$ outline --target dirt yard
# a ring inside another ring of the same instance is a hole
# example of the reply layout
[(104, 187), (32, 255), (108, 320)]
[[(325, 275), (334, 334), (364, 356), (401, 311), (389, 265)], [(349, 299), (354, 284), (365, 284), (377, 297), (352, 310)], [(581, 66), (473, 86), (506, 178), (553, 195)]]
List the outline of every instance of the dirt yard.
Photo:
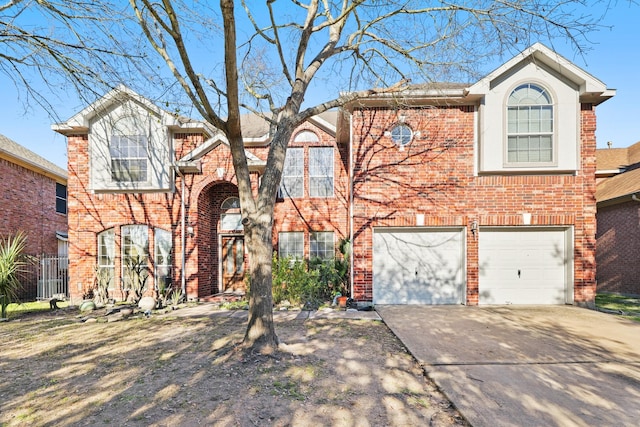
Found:
[(81, 322), (78, 312), (70, 309), (22, 317), (0, 324), (0, 426), (282, 426), (442, 426), (467, 425), (450, 403), (435, 387), (397, 339), (382, 322), (373, 320), (315, 319), (297, 320), (295, 313), (277, 314), (276, 329), (283, 346), (276, 356), (249, 355), (236, 348), (245, 329), (246, 312), (211, 312), (206, 315), (193, 306), (169, 314), (112, 322)]

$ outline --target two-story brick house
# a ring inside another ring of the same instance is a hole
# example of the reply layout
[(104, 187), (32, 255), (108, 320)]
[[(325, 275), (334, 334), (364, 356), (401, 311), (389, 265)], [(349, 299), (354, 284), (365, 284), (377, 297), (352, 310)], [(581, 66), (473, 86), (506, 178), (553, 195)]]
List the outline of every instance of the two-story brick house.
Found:
[[(283, 177), (283, 196), (275, 211), (274, 246), (282, 256), (333, 256), (338, 240), (351, 239), (351, 292), (354, 299), (381, 304), (533, 304), (592, 303), (595, 293), (595, 106), (614, 95), (602, 82), (538, 43), (474, 84), (430, 84), (413, 86), (396, 93), (370, 96), (306, 122), (295, 131), (287, 153)], [(223, 136), (203, 123), (171, 115), (126, 88), (117, 89), (54, 129), (68, 136), (69, 156), (70, 291), (78, 298), (91, 284), (95, 266), (112, 269), (114, 294), (122, 287), (122, 267), (134, 256), (142, 255), (153, 274), (152, 280), (179, 280), (190, 297), (204, 297), (219, 292), (241, 288), (246, 262), (237, 194), (228, 146)], [(256, 186), (264, 166), (270, 139), (269, 128), (252, 116), (243, 121), (247, 155)]]

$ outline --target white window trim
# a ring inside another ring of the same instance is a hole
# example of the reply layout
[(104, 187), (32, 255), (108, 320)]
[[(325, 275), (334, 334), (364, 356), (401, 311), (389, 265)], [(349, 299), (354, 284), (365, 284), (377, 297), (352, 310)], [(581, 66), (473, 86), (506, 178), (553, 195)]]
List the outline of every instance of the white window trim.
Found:
[[(557, 167), (558, 163), (558, 148), (557, 144), (558, 126), (558, 107), (557, 96), (549, 86), (535, 79), (526, 79), (515, 84), (506, 92), (502, 110), (503, 120), (503, 167), (508, 170), (519, 170), (542, 169)], [(525, 84), (536, 85), (546, 92), (551, 99), (553, 132), (552, 130), (552, 161), (548, 162), (508, 162), (508, 140), (509, 136), (508, 125), (509, 127), (508, 118), (509, 99), (511, 95), (516, 89)]]

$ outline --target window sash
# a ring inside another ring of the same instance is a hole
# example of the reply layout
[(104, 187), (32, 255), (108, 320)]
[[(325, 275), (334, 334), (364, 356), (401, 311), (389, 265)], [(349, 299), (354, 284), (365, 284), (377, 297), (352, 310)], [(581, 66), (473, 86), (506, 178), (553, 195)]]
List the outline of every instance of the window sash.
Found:
[(128, 136), (112, 135), (109, 149), (111, 158), (111, 173), (113, 181), (122, 182), (142, 182), (147, 180), (148, 170), (148, 143), (147, 138), (143, 135), (134, 135)]
[(285, 161), (283, 169), (282, 180), (280, 190), (282, 195), (285, 195), (291, 197), (302, 197), (304, 193), (303, 189), (304, 171), (304, 148), (289, 148), (286, 153)]
[(67, 214), (67, 188), (64, 184), (56, 183), (56, 213)]
[(335, 255), (334, 232), (312, 232), (310, 236), (310, 258), (317, 258), (325, 260), (333, 259)]
[(171, 286), (172, 278), (172, 237), (171, 232), (158, 228), (154, 229), (154, 246), (155, 280), (155, 288), (161, 290), (166, 289)]
[(148, 227), (143, 225), (122, 226), (121, 233), (121, 243), (122, 277), (123, 289), (130, 289), (130, 283), (128, 283), (129, 276), (126, 272), (129, 263), (136, 261), (143, 265), (144, 271), (148, 271), (147, 263), (148, 263), (149, 248)]
[(98, 254), (97, 265), (99, 270), (107, 270), (108, 274), (111, 279), (109, 283), (109, 290), (114, 289), (115, 263), (115, 234), (113, 229), (102, 232), (98, 234)]
[(330, 147), (309, 148), (309, 193), (311, 197), (329, 197), (334, 195), (334, 150)]
[(554, 155), (553, 138), (554, 129), (553, 106), (549, 97), (544, 89), (532, 84), (526, 84), (518, 87), (510, 95), (507, 108), (507, 163), (552, 163)]
[(280, 232), (278, 240), (278, 253), (280, 258), (287, 258), (302, 259), (304, 256), (304, 232)]

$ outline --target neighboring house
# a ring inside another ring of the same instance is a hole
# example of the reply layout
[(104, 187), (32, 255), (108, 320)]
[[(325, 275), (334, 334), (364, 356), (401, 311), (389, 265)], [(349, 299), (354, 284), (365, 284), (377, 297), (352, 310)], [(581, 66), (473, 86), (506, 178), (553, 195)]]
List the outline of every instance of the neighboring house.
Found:
[[(274, 246), (281, 256), (333, 257), (340, 239), (351, 239), (351, 294), (356, 300), (384, 304), (593, 304), (595, 293), (595, 106), (616, 94), (597, 79), (542, 45), (536, 44), (474, 84), (433, 84), (413, 86), (399, 93), (370, 96), (301, 124), (292, 137), (285, 163), (281, 195), (275, 211)], [(203, 298), (217, 293), (244, 289), (243, 278), (247, 264), (236, 187), (228, 144), (219, 132), (200, 122), (177, 117), (163, 110), (122, 86), (53, 129), (67, 136), (69, 151), (70, 291), (78, 299), (93, 285), (95, 267), (107, 269), (113, 277), (111, 295), (124, 298), (127, 288), (125, 266), (140, 258), (151, 273), (150, 283), (181, 283), (191, 298)], [(246, 150), (255, 186), (264, 168), (270, 137), (269, 126), (249, 115), (243, 122)]]
[(596, 194), (597, 204), (597, 247), (596, 251), (597, 271), (597, 291), (633, 295), (640, 295), (640, 141), (627, 148), (610, 148), (597, 150), (597, 170), (596, 174), (598, 182)]
[[(63, 169), (4, 136), (0, 134), (0, 175), (3, 181), (2, 203), (0, 203), (0, 215), (2, 219), (0, 226), (0, 235), (6, 237), (14, 234), (18, 231), (23, 231), (27, 237), (25, 253), (37, 257), (46, 256), (67, 256), (67, 172)], [(36, 298), (36, 277), (24, 284), (21, 297), (27, 299)]]

